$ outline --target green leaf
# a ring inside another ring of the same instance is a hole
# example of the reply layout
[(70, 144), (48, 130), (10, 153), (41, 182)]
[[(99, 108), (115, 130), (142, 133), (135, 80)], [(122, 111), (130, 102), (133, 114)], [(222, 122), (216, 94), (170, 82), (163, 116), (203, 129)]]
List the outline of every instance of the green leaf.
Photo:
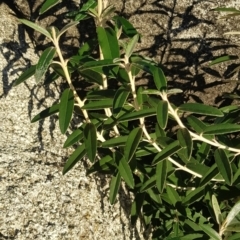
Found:
[(60, 100), (59, 109), (59, 124), (62, 135), (63, 134), (65, 133), (68, 127), (71, 120), (74, 107), (74, 95), (72, 90), (68, 88), (63, 93)]
[(121, 116), (117, 119), (119, 122), (130, 121), (135, 120), (141, 118), (152, 116), (156, 115), (156, 109), (154, 108), (151, 108), (147, 109), (143, 109), (138, 111), (125, 114)]
[(105, 99), (107, 100), (93, 101), (90, 102), (85, 104), (82, 108), (82, 109), (91, 110), (101, 110), (105, 108), (111, 108), (113, 103), (113, 100), (111, 99)]
[(135, 47), (138, 42), (139, 38), (139, 34), (136, 34), (136, 35), (132, 37), (127, 46), (126, 49), (125, 57), (128, 59), (129, 59), (133, 52)]
[(231, 185), (232, 183), (233, 176), (232, 171), (231, 165), (229, 160), (224, 150), (222, 149), (217, 149), (214, 154), (214, 157), (218, 168), (220, 173), (228, 185)]
[(127, 88), (123, 86), (119, 88), (118, 89), (114, 97), (113, 102), (113, 114), (116, 115), (120, 112), (126, 101), (129, 95), (130, 91), (131, 90)]
[(195, 202), (200, 200), (204, 195), (205, 191), (204, 192), (204, 187), (199, 187), (194, 190), (191, 190), (187, 192), (187, 196), (184, 198), (183, 203), (183, 204), (188, 205), (189, 205)]
[(202, 122), (202, 121), (195, 117), (191, 115), (187, 117), (187, 120), (189, 124), (193, 129), (195, 131), (199, 134), (203, 133), (203, 132), (207, 125)]
[(233, 56), (225, 55), (227, 56), (223, 56), (218, 58), (214, 60), (210, 63), (210, 66), (221, 63), (226, 61), (235, 60), (239, 58), (237, 56)]
[(117, 193), (118, 193), (121, 181), (121, 176), (119, 172), (116, 172), (118, 173), (114, 175), (111, 180), (110, 185), (110, 204), (114, 204), (114, 203), (116, 199)]
[[(237, 234), (234, 234), (230, 236), (229, 236), (227, 240), (239, 240), (240, 238), (240, 233), (235, 233)], [(239, 229), (240, 229), (240, 228), (239, 227)]]
[(79, 72), (81, 76), (85, 78), (88, 81), (92, 83), (95, 83), (99, 85), (102, 85), (102, 77), (101, 73), (95, 71), (90, 69), (87, 69)]
[(170, 201), (171, 201), (174, 206), (175, 206), (177, 202), (180, 202), (180, 198), (176, 190), (170, 186), (167, 186), (166, 188), (168, 197)]
[(156, 186), (160, 193), (162, 193), (165, 187), (167, 175), (168, 172), (167, 167), (168, 167), (167, 162), (168, 161), (164, 160), (162, 161), (157, 164), (156, 171)]
[(79, 161), (85, 156), (86, 152), (85, 145), (83, 144), (77, 148), (71, 155), (65, 164), (63, 170), (63, 175), (65, 175), (69, 170), (73, 168), (78, 161)]
[(155, 175), (153, 176), (143, 183), (140, 189), (140, 192), (144, 192), (149, 189), (155, 186), (156, 184), (157, 175)]
[(20, 22), (28, 26), (29, 27), (30, 27), (35, 30), (41, 33), (50, 39), (51, 39), (51, 35), (47, 30), (36, 24), (32, 22), (25, 19), (19, 19)]
[(14, 82), (13, 86), (16, 86), (28, 79), (35, 74), (36, 69), (36, 65), (34, 65), (32, 66), (21, 74), (19, 78)]
[(93, 162), (94, 162), (96, 156), (97, 148), (97, 137), (96, 128), (94, 124), (92, 123), (87, 123), (84, 129), (84, 141), (86, 149), (87, 155), (90, 161)]
[(141, 209), (144, 201), (145, 195), (145, 193), (137, 193), (131, 207), (131, 224), (134, 225), (135, 225), (139, 215), (140, 215)]
[(174, 142), (170, 144), (166, 147), (162, 149), (162, 151), (157, 154), (153, 160), (153, 163), (152, 164), (154, 165), (167, 158), (171, 156), (177, 152), (182, 148), (179, 144), (179, 141), (174, 141)]
[(58, 112), (59, 112), (59, 104), (56, 104), (42, 111), (34, 117), (31, 121), (31, 123), (33, 123), (45, 118), (50, 116)]
[(109, 27), (105, 28), (101, 27), (97, 27), (97, 32), (99, 44), (101, 48), (104, 58), (105, 59), (112, 59), (119, 58), (120, 56), (120, 54), (118, 42), (115, 31)]
[(60, 2), (62, 1), (60, 0), (46, 0), (40, 9), (39, 13), (40, 15), (44, 13), (54, 6)]
[(116, 95), (116, 90), (112, 89), (104, 89), (102, 90), (96, 90), (89, 92), (88, 91), (87, 98), (89, 100), (97, 100), (110, 99), (114, 98), (115, 93)]
[(119, 136), (119, 137), (108, 139), (110, 140), (106, 140), (106, 141), (101, 143), (101, 147), (104, 148), (110, 148), (114, 147), (125, 146), (126, 142), (128, 138), (128, 136)]
[(157, 107), (157, 120), (159, 125), (162, 129), (166, 129), (165, 128), (167, 124), (168, 116), (168, 103), (165, 101), (159, 101), (159, 103)]
[(180, 128), (177, 133), (177, 137), (179, 141), (180, 145), (182, 148), (179, 153), (183, 154), (185, 156), (187, 160), (189, 160), (192, 154), (192, 152), (193, 144), (192, 139), (189, 132), (186, 128)]
[(236, 223), (234, 223), (229, 225), (225, 228), (225, 232), (228, 231), (233, 232), (231, 231), (236, 232), (240, 232), (240, 222)]
[(202, 178), (200, 182), (200, 186), (203, 186), (209, 183), (219, 172), (216, 164), (213, 164), (210, 168)]
[(155, 84), (158, 90), (162, 92), (167, 90), (167, 81), (165, 76), (162, 70), (158, 67), (152, 66), (152, 72)]
[(212, 11), (227, 12), (239, 12), (240, 14), (240, 11), (235, 8), (229, 7), (230, 8), (224, 7), (221, 7), (212, 9), (210, 10)]
[(124, 156), (119, 152), (117, 150), (114, 154), (114, 158), (116, 163), (118, 167), (119, 172), (121, 176), (129, 187), (133, 189), (134, 187), (134, 180), (132, 172), (130, 167), (126, 160), (125, 156)]
[(217, 199), (215, 195), (212, 195), (212, 204), (216, 219), (216, 220), (220, 227), (222, 225), (223, 219), (219, 205)]
[(240, 212), (240, 201), (238, 201), (233, 207), (228, 214), (226, 219), (224, 223), (223, 224), (226, 229), (230, 224), (231, 226), (231, 223)]
[(218, 233), (208, 225), (206, 224), (200, 224), (199, 226), (207, 235), (211, 237), (211, 240), (222, 240), (222, 239)]
[(88, 0), (87, 2), (83, 4), (82, 8), (76, 13), (75, 18), (76, 21), (84, 20), (85, 19), (87, 15), (86, 12), (90, 10), (90, 9), (94, 9), (97, 5), (97, 1), (95, 0)]
[(198, 103), (186, 103), (179, 106), (178, 109), (185, 112), (189, 112), (197, 114), (212, 116), (220, 117), (224, 116), (224, 115), (221, 111), (216, 108), (202, 104)]
[(34, 74), (37, 85), (41, 81), (46, 72), (54, 57), (56, 51), (54, 47), (50, 47), (46, 49), (45, 49), (41, 56), (40, 57), (38, 62), (36, 66), (35, 74)]
[(227, 134), (235, 132), (239, 132), (240, 130), (240, 125), (228, 123), (224, 123), (220, 124), (217, 124), (208, 126), (205, 128), (203, 133), (205, 134), (209, 134), (218, 135)]
[(73, 21), (69, 23), (63, 27), (57, 35), (58, 39), (59, 39), (61, 35), (63, 35), (66, 31), (72, 27), (77, 25), (79, 22), (80, 21)]
[(143, 130), (141, 130), (143, 129), (139, 127), (134, 129), (130, 132), (130, 133), (127, 140), (124, 150), (124, 155), (126, 159), (127, 162), (129, 162), (132, 158), (135, 153), (139, 143), (142, 137)]

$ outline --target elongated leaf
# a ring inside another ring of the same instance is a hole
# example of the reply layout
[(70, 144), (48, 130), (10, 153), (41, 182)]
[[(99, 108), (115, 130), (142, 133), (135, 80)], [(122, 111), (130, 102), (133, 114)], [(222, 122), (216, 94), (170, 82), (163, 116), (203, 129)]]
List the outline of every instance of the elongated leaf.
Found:
[(60, 100), (59, 111), (59, 124), (62, 135), (63, 134), (65, 133), (68, 127), (71, 120), (74, 107), (74, 95), (72, 90), (68, 88), (63, 93)]
[(217, 149), (214, 154), (214, 156), (217, 166), (219, 170), (219, 171), (226, 182), (227, 184), (231, 185), (232, 183), (233, 176), (232, 171), (231, 165), (229, 160), (224, 150), (222, 149)]
[(110, 99), (114, 98), (115, 93), (116, 95), (116, 90), (112, 89), (105, 89), (103, 90), (95, 90), (91, 92), (90, 91), (87, 95), (87, 99), (90, 100), (101, 100), (109, 98)]
[(134, 180), (131, 169), (129, 165), (126, 160), (125, 156), (123, 156), (120, 152), (116, 151), (114, 154), (114, 158), (116, 163), (117, 163), (118, 169), (121, 176), (129, 187), (132, 188), (134, 188)]
[(135, 47), (138, 42), (139, 38), (139, 34), (136, 34), (136, 35), (132, 37), (128, 44), (126, 48), (126, 52), (125, 55), (127, 59), (129, 59), (133, 52)]
[(168, 164), (167, 166), (167, 162), (168, 161), (164, 160), (162, 161), (157, 164), (156, 171), (156, 186), (160, 193), (162, 193), (165, 187), (167, 175), (168, 171), (167, 170)]
[(233, 232), (231, 231), (236, 232), (240, 232), (240, 222), (236, 223), (235, 223), (228, 225), (225, 229), (225, 231), (228, 231)]
[(161, 68), (152, 66), (152, 72), (155, 84), (158, 90), (162, 92), (162, 91), (166, 91), (167, 89), (167, 81), (165, 76)]
[(112, 177), (110, 184), (110, 204), (114, 204), (114, 203), (116, 199), (117, 193), (118, 193), (121, 181), (121, 176), (119, 172), (117, 172), (117, 174)]
[(212, 195), (212, 204), (216, 219), (216, 220), (220, 227), (222, 225), (223, 219), (219, 205), (217, 199), (215, 195)]
[(222, 239), (218, 233), (208, 225), (206, 224), (201, 224), (199, 225), (202, 230), (209, 236), (211, 237), (211, 240), (222, 240)]
[(79, 71), (79, 74), (83, 77), (88, 81), (92, 83), (95, 83), (99, 85), (102, 85), (103, 81), (102, 82), (102, 77), (101, 73), (95, 71), (90, 69), (85, 69), (87, 70)]
[(139, 143), (142, 137), (143, 129), (139, 127), (132, 130), (129, 135), (124, 149), (124, 155), (127, 162), (129, 162), (132, 158), (135, 153)]
[(94, 162), (96, 156), (97, 148), (97, 137), (96, 128), (94, 124), (92, 123), (87, 123), (84, 129), (84, 141), (86, 149), (87, 155), (90, 161), (93, 162)]
[(211, 9), (211, 11), (228, 12), (239, 12), (240, 14), (240, 11), (235, 8), (229, 7), (220, 7), (218, 8)]
[(64, 166), (63, 171), (63, 175), (65, 175), (68, 171), (74, 167), (76, 163), (82, 159), (85, 155), (86, 153), (85, 145), (83, 144), (77, 148), (72, 154), (69, 158)]
[(240, 125), (228, 123), (223, 123), (221, 124), (217, 124), (209, 126), (208, 126), (205, 128), (203, 133), (205, 134), (209, 134), (218, 135), (227, 134), (235, 132), (239, 132), (240, 130)]
[(216, 164), (215, 164), (210, 167), (210, 168), (202, 178), (200, 182), (200, 186), (203, 186), (213, 179), (219, 172), (219, 171)]
[(51, 35), (47, 30), (36, 24), (32, 22), (25, 19), (19, 19), (20, 22), (28, 26), (29, 27), (30, 27), (35, 30), (41, 33), (50, 39), (51, 39)]
[(186, 128), (180, 128), (177, 133), (177, 137), (179, 141), (180, 145), (183, 148), (179, 152), (185, 156), (187, 160), (189, 160), (192, 154), (192, 152), (193, 144), (192, 139), (189, 132)]
[(214, 60), (210, 63), (210, 66), (221, 63), (226, 61), (235, 60), (239, 58), (237, 56), (233, 56), (225, 55), (227, 56), (223, 56), (218, 58)]
[(135, 225), (139, 215), (141, 211), (142, 206), (144, 201), (145, 195), (145, 193), (137, 193), (135, 198), (132, 204), (131, 209), (131, 224), (134, 225)]
[[(240, 238), (240, 233), (235, 233), (237, 234), (234, 234), (230, 236), (229, 236), (227, 240), (239, 240)], [(240, 228), (239, 227), (239, 229), (240, 229)]]
[(182, 111), (189, 112), (197, 114), (212, 116), (221, 117), (225, 115), (221, 112), (221, 111), (216, 108), (202, 104), (198, 103), (186, 103), (179, 106), (178, 109)]
[(143, 183), (140, 189), (140, 192), (143, 192), (155, 186), (156, 184), (157, 175), (155, 175), (153, 176)]
[(44, 13), (60, 2), (62, 1), (60, 0), (46, 0), (40, 9), (39, 13), (40, 15)]
[(126, 89), (125, 87), (120, 87), (117, 91), (114, 97), (113, 104), (113, 114), (115, 114), (115, 115), (119, 113), (120, 112), (128, 97), (130, 92), (130, 89)]
[(167, 124), (168, 116), (168, 103), (165, 101), (159, 101), (159, 103), (157, 107), (157, 120), (159, 125), (162, 129), (166, 129), (165, 128)]
[(56, 104), (44, 110), (35, 116), (31, 121), (31, 123), (33, 123), (45, 118), (50, 116), (58, 112), (59, 112), (59, 104)]
[(227, 225), (231, 225), (231, 223), (240, 212), (240, 201), (238, 201), (233, 207), (228, 214), (224, 224), (222, 224), (226, 227), (225, 228), (229, 226)]
[(105, 59), (103, 60), (93, 61), (89, 61), (83, 64), (79, 67), (79, 70), (80, 72), (90, 69), (100, 73), (105, 73), (102, 70), (103, 66), (104, 67), (116, 66), (120, 64), (116, 62), (113, 62), (113, 59)]
[(173, 188), (169, 186), (166, 187), (167, 193), (167, 194), (170, 200), (175, 207), (176, 203), (180, 201), (180, 198), (176, 190)]
[(54, 49), (56, 48), (50, 47), (46, 49), (45, 49), (41, 56), (40, 57), (38, 62), (36, 66), (35, 74), (34, 74), (36, 82), (37, 83), (41, 82), (41, 81), (52, 61), (54, 57), (56, 50)]
[(109, 27), (105, 28), (101, 27), (97, 27), (97, 32), (99, 44), (101, 48), (104, 58), (105, 59), (112, 59), (119, 58), (120, 56), (118, 41), (116, 35), (115, 31)]
[(74, 144), (82, 139), (83, 139), (83, 129), (79, 128), (75, 130), (74, 130), (70, 136), (69, 136), (65, 142), (63, 147), (66, 148), (73, 145)]
[(119, 137), (108, 139), (110, 140), (107, 140), (101, 144), (101, 147), (106, 148), (117, 147), (121, 146), (125, 146), (126, 144), (126, 142), (128, 138), (128, 136), (119, 136)]
[(60, 38), (60, 36), (64, 34), (67, 30), (74, 26), (75, 26), (80, 22), (78, 21), (73, 21), (69, 23), (62, 28), (58, 34), (57, 37)]
[(13, 86), (16, 86), (23, 82), (35, 74), (36, 69), (36, 65), (34, 65), (32, 66), (21, 74), (19, 78), (14, 82)]
[(203, 187), (200, 187), (196, 188), (196, 189), (189, 192), (183, 201), (183, 202), (185, 205), (189, 205), (195, 202), (200, 200), (204, 195), (205, 192)]
[(200, 134), (203, 133), (203, 132), (207, 125), (202, 122), (202, 121), (195, 117), (191, 115), (187, 117), (187, 120), (189, 124), (196, 132)]
[(111, 99), (105, 99), (107, 100), (93, 101), (85, 104), (82, 108), (88, 110), (101, 110), (105, 108), (111, 108), (113, 103), (113, 100)]
[(117, 119), (120, 122), (129, 121), (137, 119), (144, 117), (147, 117), (156, 115), (156, 109), (154, 108), (148, 108), (150, 109), (145, 109), (137, 111), (138, 112), (134, 112), (128, 113), (123, 115)]
[(152, 164), (154, 165), (167, 158), (179, 151), (182, 147), (179, 145), (179, 141), (174, 141), (174, 142), (170, 144), (162, 150), (162, 151), (157, 154), (153, 160), (153, 163)]

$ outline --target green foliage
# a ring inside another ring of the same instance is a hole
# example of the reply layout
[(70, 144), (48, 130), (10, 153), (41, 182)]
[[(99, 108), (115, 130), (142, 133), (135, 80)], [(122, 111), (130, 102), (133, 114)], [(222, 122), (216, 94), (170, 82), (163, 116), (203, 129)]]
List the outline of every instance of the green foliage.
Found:
[[(176, 106), (170, 101), (169, 95), (181, 93), (181, 89), (168, 89), (168, 83), (163, 71), (156, 63), (134, 52), (140, 38), (140, 34), (127, 19), (119, 16), (110, 16), (114, 11), (113, 6), (104, 6), (102, 0), (95, 1), (89, 0), (82, 8), (75, 12), (66, 15), (74, 20), (60, 30), (53, 27), (47, 30), (34, 23), (22, 19), (21, 22), (44, 35), (54, 45), (43, 51), (37, 64), (32, 66), (17, 79), (14, 85), (18, 85), (34, 75), (37, 83), (50, 84), (60, 77), (67, 81), (68, 86), (60, 97), (59, 102), (41, 112), (33, 118), (32, 123), (58, 113), (60, 130), (64, 135), (68, 131), (72, 132), (65, 141), (63, 148), (77, 146), (63, 167), (63, 174), (67, 173), (81, 160), (89, 160), (90, 165), (87, 174), (100, 172), (111, 176), (109, 197), (111, 205), (115, 203), (121, 183), (125, 183), (134, 196), (131, 209), (131, 221), (134, 225), (140, 216), (145, 226), (152, 226), (153, 235), (151, 239), (233, 239), (239, 239), (239, 235), (232, 232), (239, 232), (240, 224), (239, 216), (240, 208), (240, 202), (235, 203), (238, 196), (240, 179), (239, 118), (239, 110), (237, 106), (226, 106), (220, 109), (215, 107), (197, 103), (186, 103)], [(83, 44), (74, 55), (65, 60), (59, 44), (59, 40), (63, 33), (80, 22), (90, 17), (94, 18), (96, 25), (96, 39), (92, 39)], [(145, 72), (155, 82), (155, 89), (145, 89), (141, 86), (136, 86), (135, 81), (137, 76), (141, 76), (141, 72)], [(81, 82), (86, 82), (92, 87), (83, 99), (71, 78), (73, 74), (81, 76)], [(44, 13), (60, 1), (46, 0), (40, 10), (40, 14)], [(80, 114), (83, 122), (78, 126), (69, 127), (75, 114)], [(225, 57), (212, 62), (213, 64), (230, 59)], [(53, 72), (46, 78), (45, 73), (51, 68)], [(96, 46), (99, 46), (99, 56), (96, 57)], [(228, 11), (239, 14), (233, 8)], [(216, 11), (227, 11), (227, 9), (220, 8)]]

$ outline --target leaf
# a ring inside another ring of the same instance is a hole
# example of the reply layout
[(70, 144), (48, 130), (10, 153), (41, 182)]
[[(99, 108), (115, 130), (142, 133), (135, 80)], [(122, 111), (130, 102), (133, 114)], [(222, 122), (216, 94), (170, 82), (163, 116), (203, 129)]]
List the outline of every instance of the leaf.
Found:
[(59, 104), (54, 104), (54, 105), (42, 111), (34, 117), (31, 121), (31, 123), (33, 123), (45, 118), (51, 116), (51, 115), (56, 113), (59, 112)]
[(106, 140), (106, 141), (101, 143), (101, 147), (104, 148), (110, 148), (114, 147), (125, 146), (126, 142), (128, 138), (128, 136), (119, 136), (119, 137), (108, 139), (110, 140)]
[(19, 19), (20, 22), (28, 26), (29, 27), (30, 27), (35, 30), (41, 33), (47, 37), (47, 38), (51, 39), (51, 35), (47, 30), (36, 24), (32, 22), (25, 19)]
[(168, 197), (170, 201), (171, 201), (174, 206), (175, 206), (177, 202), (180, 202), (180, 198), (176, 190), (173, 188), (169, 186), (166, 187)]
[(73, 168), (78, 161), (79, 161), (85, 156), (86, 152), (85, 145), (83, 144), (79, 146), (71, 155), (65, 164), (63, 170), (63, 175), (65, 175), (69, 170)]
[(87, 155), (90, 161), (93, 162), (94, 162), (96, 156), (97, 148), (97, 137), (96, 128), (94, 124), (92, 123), (87, 123), (84, 129), (84, 141), (86, 149)]
[(124, 150), (124, 155), (127, 162), (129, 162), (132, 158), (135, 153), (139, 143), (142, 137), (143, 129), (139, 127), (134, 129), (130, 132), (130, 133), (127, 140)]
[(165, 128), (167, 124), (168, 116), (168, 103), (165, 101), (159, 101), (159, 103), (157, 107), (157, 120), (159, 125), (162, 129), (166, 129)]
[(116, 90), (112, 89), (104, 89), (102, 90), (96, 90), (92, 91), (87, 94), (87, 99), (90, 100), (97, 100), (110, 99), (114, 98), (115, 93), (116, 95)]
[(174, 142), (170, 144), (166, 147), (162, 149), (162, 151), (157, 154), (153, 160), (153, 163), (152, 164), (154, 165), (167, 158), (171, 156), (177, 152), (182, 148), (179, 144), (179, 141), (174, 141)]
[[(240, 238), (240, 233), (235, 233), (237, 234), (234, 234), (230, 236), (229, 236), (227, 240), (239, 240)], [(240, 229), (240, 228), (239, 227), (239, 229)]]
[(221, 111), (216, 108), (202, 104), (198, 103), (186, 103), (179, 106), (178, 109), (185, 112), (189, 112), (197, 114), (220, 117), (224, 116), (224, 115)]
[(150, 108), (148, 109), (143, 109), (138, 111), (125, 114), (121, 116), (117, 119), (120, 122), (129, 121), (137, 119), (151, 116), (156, 115), (156, 109), (154, 108)]
[(54, 6), (60, 2), (62, 1), (60, 0), (46, 0), (40, 9), (39, 13), (40, 15), (44, 13)]
[(186, 128), (182, 128), (178, 130), (177, 134), (177, 138), (182, 148), (179, 153), (183, 154), (186, 158), (188, 160), (189, 160), (192, 154), (193, 142), (189, 132)]
[(97, 32), (99, 44), (101, 48), (104, 58), (105, 59), (112, 59), (119, 58), (120, 56), (120, 54), (118, 42), (115, 31), (109, 27), (105, 28), (101, 27), (97, 27)]
[(218, 58), (214, 60), (210, 63), (210, 66), (221, 63), (226, 61), (235, 60), (239, 58), (237, 56), (233, 56), (225, 55), (227, 56), (223, 56)]
[(211, 181), (219, 172), (216, 164), (215, 164), (210, 167), (210, 168), (202, 178), (200, 182), (200, 186), (204, 186), (204, 185), (209, 183), (209, 181)]
[(121, 176), (129, 187), (133, 189), (134, 187), (134, 180), (132, 172), (130, 167), (126, 160), (125, 156), (124, 156), (119, 152), (117, 150), (114, 154), (114, 159), (118, 167), (119, 172)]
[(36, 65), (34, 65), (32, 66), (22, 73), (18, 79), (14, 82), (13, 86), (16, 86), (28, 79), (35, 74), (36, 69)]
[(216, 219), (216, 220), (220, 227), (222, 225), (223, 219), (219, 205), (217, 199), (215, 195), (212, 195), (212, 204)]
[(107, 100), (93, 101), (90, 102), (85, 104), (82, 108), (82, 109), (91, 110), (101, 110), (107, 108), (111, 108), (113, 103), (113, 100), (111, 99), (105, 99)]
[(136, 35), (132, 37), (128, 44), (126, 48), (125, 56), (128, 60), (129, 59), (133, 52), (135, 47), (138, 42), (139, 38), (139, 34), (136, 34)]
[(157, 176), (155, 175), (145, 181), (142, 185), (140, 189), (140, 191), (141, 193), (146, 191), (146, 190), (150, 189), (156, 185), (156, 182)]
[(56, 51), (54, 47), (50, 47), (46, 49), (45, 49), (41, 56), (40, 57), (38, 62), (36, 66), (35, 75), (34, 73), (35, 79), (37, 84), (41, 81), (46, 72), (54, 57)]
[(76, 13), (75, 18), (76, 21), (80, 21), (86, 18), (87, 14), (85, 13), (91, 9), (94, 9), (97, 5), (97, 1), (95, 0), (88, 0), (87, 2), (83, 4), (82, 8)]
[(145, 195), (145, 193), (137, 193), (131, 207), (131, 224), (134, 225), (135, 225), (139, 215), (140, 215), (141, 209), (144, 201)]
[(214, 154), (214, 157), (218, 168), (220, 173), (228, 185), (231, 185), (232, 183), (233, 176), (232, 171), (231, 165), (229, 160), (224, 150), (222, 149), (217, 149)]
[(239, 132), (240, 130), (240, 125), (228, 123), (224, 123), (220, 124), (217, 124), (208, 126), (205, 128), (203, 133), (205, 134), (209, 134), (218, 135), (227, 134), (235, 132)]
[(74, 107), (74, 95), (72, 90), (68, 88), (63, 93), (60, 100), (59, 109), (59, 124), (62, 135), (63, 134), (65, 133), (68, 127), (71, 120)]
[(240, 201), (238, 201), (233, 207), (228, 214), (226, 219), (224, 223), (223, 224), (226, 229), (240, 212)]
[(113, 102), (113, 114), (116, 115), (120, 112), (126, 101), (129, 95), (130, 91), (131, 90), (127, 88), (123, 86), (119, 88), (118, 89), (114, 97)]
[(168, 170), (167, 172), (167, 162), (168, 161), (164, 160), (162, 161), (157, 164), (156, 171), (156, 186), (160, 193), (162, 193), (165, 187)]
[(211, 237), (211, 240), (222, 240), (222, 239), (218, 233), (208, 225), (206, 224), (200, 224), (199, 226), (207, 235)]
[(183, 202), (183, 204), (188, 205), (189, 205), (195, 202), (200, 200), (204, 195), (205, 191), (204, 192), (204, 187), (199, 187), (194, 190), (192, 190), (189, 192), (188, 190), (187, 195), (184, 199)]
[(114, 175), (111, 180), (110, 185), (110, 204), (114, 204), (114, 203), (116, 199), (117, 193), (118, 193), (121, 181), (121, 176), (119, 172), (116, 172), (118, 173)]
[(207, 125), (202, 122), (202, 121), (195, 117), (191, 115), (187, 117), (187, 120), (189, 124), (193, 129), (195, 131), (199, 134), (203, 133), (203, 132)]
[(158, 90), (162, 92), (167, 90), (167, 81), (165, 76), (162, 70), (158, 67), (152, 66), (152, 72), (155, 84)]
[(240, 222), (236, 223), (234, 223), (227, 226), (224, 230), (224, 232), (228, 231), (233, 232), (231, 231), (236, 232), (240, 232)]
[(229, 7), (230, 8), (224, 7), (221, 7), (212, 9), (210, 10), (212, 11), (227, 12), (239, 12), (240, 14), (240, 11), (235, 8)]
[(77, 25), (79, 22), (80, 21), (73, 21), (69, 23), (63, 27), (57, 35), (58, 39), (59, 39), (61, 35), (63, 35), (66, 31), (72, 27)]

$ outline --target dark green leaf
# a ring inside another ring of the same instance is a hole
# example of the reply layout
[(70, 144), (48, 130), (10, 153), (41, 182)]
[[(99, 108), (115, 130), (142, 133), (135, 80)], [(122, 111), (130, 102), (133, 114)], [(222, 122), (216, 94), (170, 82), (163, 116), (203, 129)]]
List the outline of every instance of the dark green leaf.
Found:
[(94, 162), (96, 156), (97, 148), (97, 137), (96, 128), (94, 124), (92, 123), (87, 123), (84, 129), (84, 141), (86, 149), (87, 155), (90, 161), (93, 162)]
[(63, 173), (64, 176), (70, 169), (74, 167), (75, 164), (85, 156), (86, 152), (85, 145), (83, 144), (77, 148), (72, 154), (69, 158), (64, 166)]
[(205, 192), (203, 187), (199, 187), (194, 190), (191, 190), (187, 192), (187, 195), (183, 201), (183, 202), (185, 205), (189, 205), (195, 202), (200, 200), (204, 195)]
[(111, 108), (113, 103), (113, 100), (111, 99), (107, 99), (105, 100), (96, 101), (92, 101), (90, 102), (85, 104), (82, 108), (88, 110), (101, 110), (105, 108)]
[(192, 138), (190, 135), (189, 131), (185, 128), (180, 128), (177, 133), (177, 137), (179, 141), (180, 145), (183, 148), (180, 151), (180, 153), (184, 155), (188, 161), (190, 159), (192, 152), (193, 145)]
[(114, 98), (115, 93), (116, 95), (116, 90), (112, 89), (105, 89), (103, 90), (96, 90), (92, 91), (87, 94), (87, 99), (90, 100), (98, 100), (109, 99), (107, 98), (111, 99)]
[(128, 136), (119, 136), (119, 137), (108, 139), (110, 140), (107, 140), (101, 144), (101, 147), (106, 148), (117, 147), (121, 146), (125, 146), (126, 144), (126, 142), (128, 138)]
[(60, 2), (62, 1), (60, 0), (46, 0), (40, 9), (39, 13), (40, 15), (44, 13), (51, 8)]
[(121, 176), (119, 172), (116, 172), (118, 173), (114, 175), (111, 180), (110, 185), (110, 204), (114, 204), (114, 203), (116, 199), (117, 193), (118, 193), (121, 181)]
[(60, 100), (59, 109), (59, 123), (61, 132), (63, 135), (66, 131), (68, 127), (71, 120), (74, 107), (74, 95), (72, 90), (68, 88), (63, 93)]
[(114, 97), (113, 102), (113, 114), (116, 115), (120, 112), (128, 97), (130, 92), (130, 89), (127, 88), (123, 86), (119, 88), (118, 89)]
[(139, 38), (139, 34), (137, 34), (131, 38), (126, 48), (126, 52), (125, 55), (127, 58), (128, 59), (129, 59), (133, 52), (135, 47), (138, 42)]
[(95, 83), (99, 85), (102, 85), (102, 77), (101, 73), (95, 71), (90, 69), (87, 69), (79, 72), (81, 76), (85, 78), (88, 81), (92, 83)]
[(189, 124), (193, 129), (195, 131), (200, 134), (203, 133), (204, 130), (207, 125), (202, 122), (202, 121), (195, 117), (191, 115), (187, 117), (187, 120)]
[(210, 168), (202, 178), (200, 182), (200, 186), (204, 186), (204, 185), (209, 183), (219, 172), (216, 164), (215, 164), (210, 167)]
[(31, 123), (33, 123), (40, 120), (45, 118), (51, 116), (51, 115), (56, 113), (59, 112), (59, 104), (56, 104), (44, 110), (35, 116), (31, 121)]
[(137, 193), (131, 207), (131, 224), (134, 225), (135, 225), (138, 218), (140, 214), (141, 210), (144, 200), (145, 196), (145, 193)]
[(127, 162), (129, 162), (132, 158), (135, 153), (139, 143), (142, 137), (143, 129), (139, 127), (132, 130), (129, 135), (124, 149), (124, 155)]
[(231, 165), (229, 160), (224, 150), (222, 149), (217, 149), (214, 154), (214, 156), (217, 166), (219, 170), (219, 171), (224, 179), (229, 186), (230, 184), (231, 186), (233, 177)]
[(165, 76), (162, 70), (158, 67), (156, 67), (152, 66), (152, 72), (155, 84), (158, 90), (162, 92), (167, 90), (167, 81)]
[(162, 149), (162, 151), (157, 154), (153, 160), (153, 163), (151, 164), (155, 164), (154, 165), (167, 158), (179, 151), (182, 147), (179, 145), (179, 141), (174, 141), (174, 142), (170, 144), (166, 147)]
[(217, 124), (209, 126), (208, 126), (205, 128), (203, 133), (206, 134), (211, 134), (216, 135), (227, 134), (235, 132), (239, 132), (240, 130), (240, 125), (228, 123), (223, 123), (221, 124)]
[(21, 74), (19, 78), (14, 82), (13, 86), (16, 86), (23, 82), (35, 74), (36, 66), (37, 65), (34, 65), (32, 66)]
[(157, 164), (156, 171), (156, 186), (160, 193), (162, 193), (165, 187), (168, 170), (167, 172), (167, 162), (168, 161), (164, 160), (162, 161)]
[(206, 224), (201, 224), (199, 225), (202, 230), (209, 236), (211, 237), (211, 240), (222, 240), (222, 239), (218, 233), (208, 225)]
[(224, 116), (224, 115), (221, 111), (216, 108), (202, 104), (198, 103), (186, 103), (179, 106), (178, 109), (185, 112), (189, 112), (197, 114), (212, 116), (220, 117)]
[(157, 107), (157, 120), (159, 125), (162, 129), (166, 129), (165, 128), (167, 124), (168, 116), (168, 103), (165, 101), (159, 101), (159, 103)]
[(140, 192), (143, 192), (155, 186), (156, 184), (156, 182), (157, 176), (155, 175), (153, 176), (143, 183), (140, 189)]
[(37, 83), (41, 82), (42, 79), (46, 72), (47, 72), (48, 68), (52, 61), (54, 57), (56, 51), (54, 47), (48, 47), (50, 48), (45, 49), (41, 56), (40, 57), (38, 62), (36, 66), (35, 74), (34, 75), (36, 82)]

